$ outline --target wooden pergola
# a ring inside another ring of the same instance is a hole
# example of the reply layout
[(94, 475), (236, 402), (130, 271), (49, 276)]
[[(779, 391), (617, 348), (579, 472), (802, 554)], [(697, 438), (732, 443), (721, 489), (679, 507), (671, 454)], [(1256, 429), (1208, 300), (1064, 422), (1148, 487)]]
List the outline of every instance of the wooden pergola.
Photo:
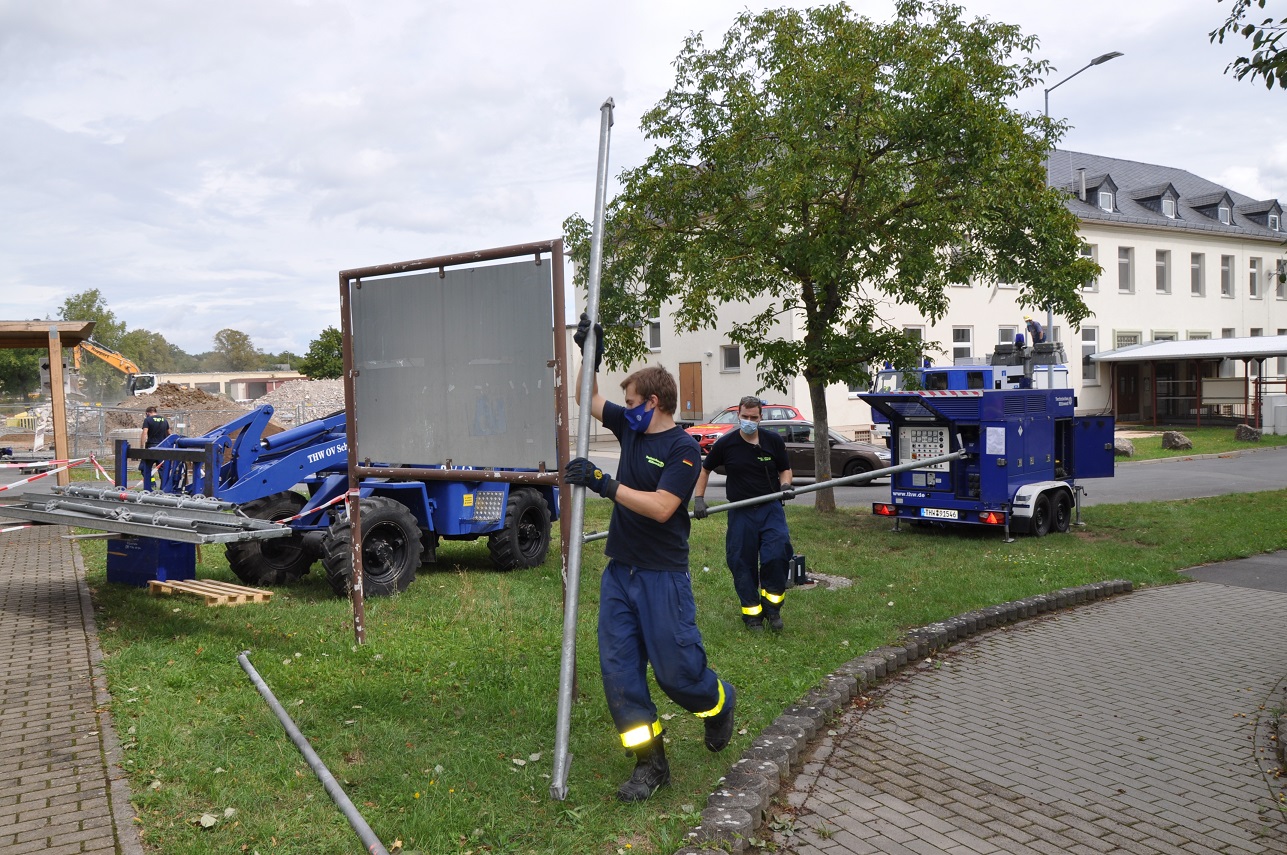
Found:
[[(65, 460), (69, 458), (70, 445), (68, 438), (62, 352), (64, 347), (74, 347), (90, 337), (96, 325), (91, 321), (0, 321), (0, 349), (45, 349), (48, 354), (51, 392), (55, 458)], [(70, 480), (68, 471), (62, 471), (56, 476), (60, 485), (67, 485)]]

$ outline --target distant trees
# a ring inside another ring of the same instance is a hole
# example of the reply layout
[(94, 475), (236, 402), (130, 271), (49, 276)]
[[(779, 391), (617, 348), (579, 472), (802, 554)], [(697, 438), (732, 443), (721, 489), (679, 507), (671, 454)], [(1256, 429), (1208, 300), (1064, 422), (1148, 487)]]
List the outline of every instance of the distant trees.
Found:
[(38, 391), (40, 387), (39, 362), (42, 352), (38, 350), (19, 349), (9, 350), (0, 349), (0, 395), (15, 398), (23, 398), (30, 393)]
[(342, 332), (336, 328), (331, 326), (324, 329), (319, 336), (311, 342), (308, 352), (299, 365), (299, 371), (312, 379), (333, 379), (341, 377), (343, 372), (342, 341)]
[(228, 327), (216, 333), (214, 337), (214, 353), (224, 364), (223, 370), (258, 370), (262, 363), (264, 355), (254, 346), (250, 336), (243, 332)]

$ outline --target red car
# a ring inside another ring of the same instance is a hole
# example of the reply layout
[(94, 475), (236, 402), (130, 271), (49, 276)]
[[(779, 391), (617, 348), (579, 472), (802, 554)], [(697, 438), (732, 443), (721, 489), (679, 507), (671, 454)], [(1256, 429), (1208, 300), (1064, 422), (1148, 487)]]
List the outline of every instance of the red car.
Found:
[[(697, 440), (703, 455), (707, 454), (713, 444), (720, 436), (737, 427), (738, 421), (738, 406), (730, 406), (708, 422), (686, 428), (686, 432)], [(761, 411), (762, 420), (802, 420), (805, 418), (795, 406), (764, 404)]]

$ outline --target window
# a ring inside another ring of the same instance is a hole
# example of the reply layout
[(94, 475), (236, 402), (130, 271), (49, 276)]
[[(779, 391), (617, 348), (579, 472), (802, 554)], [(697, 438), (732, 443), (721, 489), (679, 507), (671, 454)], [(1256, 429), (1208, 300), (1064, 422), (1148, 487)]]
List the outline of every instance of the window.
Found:
[(1176, 200), (1169, 198), (1164, 198), (1162, 201), (1162, 211), (1165, 216), (1169, 218), (1176, 218)]
[(1235, 328), (1222, 328), (1221, 333), (1221, 339), (1227, 339), (1236, 337), (1236, 332)]
[(1224, 297), (1234, 297), (1234, 257), (1227, 255), (1221, 255), (1221, 295)]
[[(1097, 262), (1097, 245), (1089, 244), (1083, 244), (1080, 248), (1080, 257), (1089, 260), (1093, 262)], [(1083, 282), (1082, 287), (1082, 291), (1096, 291), (1098, 287), (1098, 281), (1094, 277)]]
[(1004, 275), (998, 274), (997, 281), (997, 287), (1003, 289), (1018, 289), (1018, 283), (1009, 281)]
[(1173, 331), (1155, 331), (1153, 333), (1152, 340), (1156, 342), (1167, 341), (1176, 341), (1178, 338), (1178, 334)]
[(1196, 296), (1204, 296), (1205, 290), (1204, 254), (1200, 253), (1191, 253), (1191, 295)]
[(1274, 231), (1280, 231), (1280, 218), (1278, 214), (1269, 213), (1268, 218), (1268, 229)]
[(1122, 348), (1140, 344), (1141, 340), (1141, 333), (1137, 332), (1117, 332), (1115, 335), (1115, 348)]
[[(1279, 377), (1287, 376), (1287, 357), (1277, 357), (1277, 363), (1276, 372)], [(1277, 336), (1283, 336), (1287, 335), (1287, 329), (1282, 328), (1278, 328), (1276, 332)]]
[(647, 324), (647, 331), (648, 347), (651, 352), (658, 352), (661, 348), (661, 327), (660, 318), (651, 318)]
[(1134, 293), (1133, 268), (1133, 247), (1119, 247), (1119, 293)]
[(1098, 384), (1098, 366), (1090, 357), (1098, 351), (1098, 330), (1094, 327), (1083, 327), (1081, 331), (1082, 347), (1082, 370), (1083, 384)]
[(740, 372), (741, 365), (740, 358), (740, 347), (737, 345), (726, 345), (720, 347), (721, 361), (721, 371), (726, 372)]
[(1016, 326), (999, 326), (998, 331), (997, 344), (1013, 344), (1020, 329)]
[(1171, 255), (1170, 251), (1162, 250), (1156, 251), (1156, 290), (1158, 293), (1169, 294), (1171, 290), (1170, 259)]
[(1275, 282), (1276, 288), (1276, 297), (1279, 299), (1287, 299), (1287, 261), (1279, 259), (1276, 264)]
[(1110, 191), (1101, 190), (1098, 195), (1099, 207), (1106, 212), (1112, 212), (1114, 209), (1114, 194)]
[[(1248, 371), (1248, 375), (1252, 377), (1257, 377), (1260, 373), (1260, 369), (1261, 361), (1253, 359), (1247, 362)], [(1249, 333), (1250, 337), (1259, 337), (1263, 335), (1263, 328), (1250, 328)]]
[(1218, 217), (1220, 222), (1224, 224), (1231, 224), (1231, 210), (1228, 206), (1220, 205), (1218, 211)]
[(1261, 290), (1261, 272), (1263, 265), (1262, 258), (1249, 258), (1249, 297), (1253, 299), (1259, 299), (1262, 297)]
[(1205, 331), (1189, 331), (1187, 335), (1187, 340), (1209, 340), (1211, 337), (1209, 332)]
[(972, 327), (952, 327), (953, 348), (952, 353), (953, 359), (972, 356)]

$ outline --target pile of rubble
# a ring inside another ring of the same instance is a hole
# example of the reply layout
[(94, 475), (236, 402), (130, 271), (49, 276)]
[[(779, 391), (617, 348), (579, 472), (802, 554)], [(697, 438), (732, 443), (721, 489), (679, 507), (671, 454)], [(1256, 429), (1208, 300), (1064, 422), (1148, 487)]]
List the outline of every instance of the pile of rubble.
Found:
[[(160, 414), (170, 419), (172, 431), (189, 436), (198, 436), (230, 421), (254, 408), (202, 390), (172, 384), (161, 384), (154, 393), (128, 399), (107, 412), (108, 429), (141, 428), (144, 410), (150, 406), (156, 406)], [(176, 423), (176, 417), (182, 419), (181, 424)]]
[(344, 409), (345, 403), (343, 381), (339, 379), (311, 380), (290, 380), (255, 401), (255, 405), (272, 404), (276, 410), (275, 419), (285, 421), (298, 419), (305, 421), (325, 416)]

